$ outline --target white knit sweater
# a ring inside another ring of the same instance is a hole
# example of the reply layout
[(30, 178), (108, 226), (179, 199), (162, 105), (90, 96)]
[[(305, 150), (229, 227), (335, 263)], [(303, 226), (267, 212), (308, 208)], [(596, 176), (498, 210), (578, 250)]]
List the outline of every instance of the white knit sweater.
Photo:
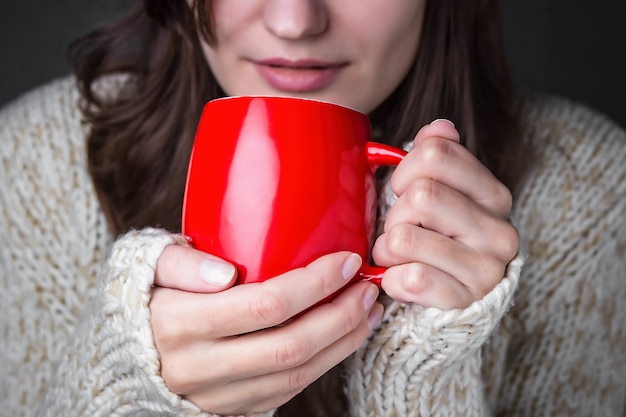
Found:
[[(387, 301), (382, 324), (361, 349), (344, 363), (346, 391), (352, 416), (620, 416), (626, 402), (626, 220), (626, 134), (607, 119), (583, 107), (558, 99), (535, 99), (527, 105), (525, 138), (536, 152), (535, 166), (517, 194), (515, 218), (523, 239), (526, 263), (520, 279), (521, 259), (510, 263), (505, 277), (493, 291), (464, 310), (443, 311)], [(183, 243), (178, 237), (156, 229), (130, 232), (113, 242), (86, 169), (84, 128), (76, 103), (78, 96), (71, 78), (49, 84), (17, 100), (0, 112), (0, 402), (0, 416), (179, 416), (200, 414), (196, 406), (169, 391), (159, 374), (159, 359), (150, 328), (148, 303), (156, 260), (166, 245)], [(383, 209), (394, 202), (387, 194), (381, 198)]]

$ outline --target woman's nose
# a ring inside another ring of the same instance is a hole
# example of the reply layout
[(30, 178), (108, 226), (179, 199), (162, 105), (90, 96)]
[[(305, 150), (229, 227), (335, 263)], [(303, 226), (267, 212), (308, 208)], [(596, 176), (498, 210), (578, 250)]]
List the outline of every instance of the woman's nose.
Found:
[(329, 21), (327, 11), (325, 6), (323, 0), (267, 0), (265, 4), (264, 13), (264, 22), (266, 29), (278, 37), (288, 39), (297, 39), (304, 38), (321, 34), (327, 29)]

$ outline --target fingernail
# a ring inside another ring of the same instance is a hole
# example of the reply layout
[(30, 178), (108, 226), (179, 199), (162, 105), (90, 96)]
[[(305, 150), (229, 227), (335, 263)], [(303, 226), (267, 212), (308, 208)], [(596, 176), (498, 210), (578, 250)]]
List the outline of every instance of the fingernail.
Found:
[(199, 275), (202, 281), (212, 286), (221, 287), (228, 285), (235, 273), (235, 267), (231, 264), (222, 260), (207, 258), (200, 264)]
[(364, 307), (366, 310), (368, 309), (373, 305), (377, 298), (379, 294), (379, 288), (374, 285), (370, 285), (365, 291), (363, 297), (363, 303)]
[(352, 253), (351, 255), (347, 257), (342, 266), (342, 275), (346, 281), (347, 280), (353, 277), (357, 272), (362, 265), (362, 261), (360, 256), (356, 253)]
[(383, 313), (384, 309), (382, 305), (378, 304), (371, 309), (368, 315), (367, 321), (368, 323), (368, 327), (372, 330), (380, 323)]
[(447, 119), (443, 118), (438, 118), (440, 119), (436, 119), (430, 123), (432, 125), (439, 122), (445, 122), (449, 123), (453, 127), (455, 127), (455, 124), (451, 121)]

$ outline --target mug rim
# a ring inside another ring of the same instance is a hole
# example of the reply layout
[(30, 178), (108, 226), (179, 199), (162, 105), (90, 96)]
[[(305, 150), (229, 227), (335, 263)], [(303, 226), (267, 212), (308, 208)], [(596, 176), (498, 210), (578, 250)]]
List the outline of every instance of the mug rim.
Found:
[(325, 100), (302, 97), (285, 96), (262, 94), (257, 95), (251, 94), (249, 95), (237, 95), (221, 97), (216, 98), (208, 101), (205, 105), (215, 102), (222, 101), (236, 100), (257, 98), (264, 99), (272, 99), (270, 100), (278, 99), (288, 101), (294, 101), (318, 103), (349, 110), (363, 116), (368, 117), (366, 114), (352, 107), (337, 103)]

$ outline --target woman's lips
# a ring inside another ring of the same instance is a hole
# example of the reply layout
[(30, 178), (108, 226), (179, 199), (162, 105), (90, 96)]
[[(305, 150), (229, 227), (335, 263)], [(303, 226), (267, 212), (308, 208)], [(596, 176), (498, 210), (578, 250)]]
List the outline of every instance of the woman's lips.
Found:
[(337, 64), (311, 60), (305, 60), (291, 61), (283, 59), (269, 59), (254, 62), (258, 72), (264, 80), (274, 88), (278, 90), (290, 92), (308, 92), (321, 89), (332, 83), (342, 70), (347, 64), (343, 63)]

